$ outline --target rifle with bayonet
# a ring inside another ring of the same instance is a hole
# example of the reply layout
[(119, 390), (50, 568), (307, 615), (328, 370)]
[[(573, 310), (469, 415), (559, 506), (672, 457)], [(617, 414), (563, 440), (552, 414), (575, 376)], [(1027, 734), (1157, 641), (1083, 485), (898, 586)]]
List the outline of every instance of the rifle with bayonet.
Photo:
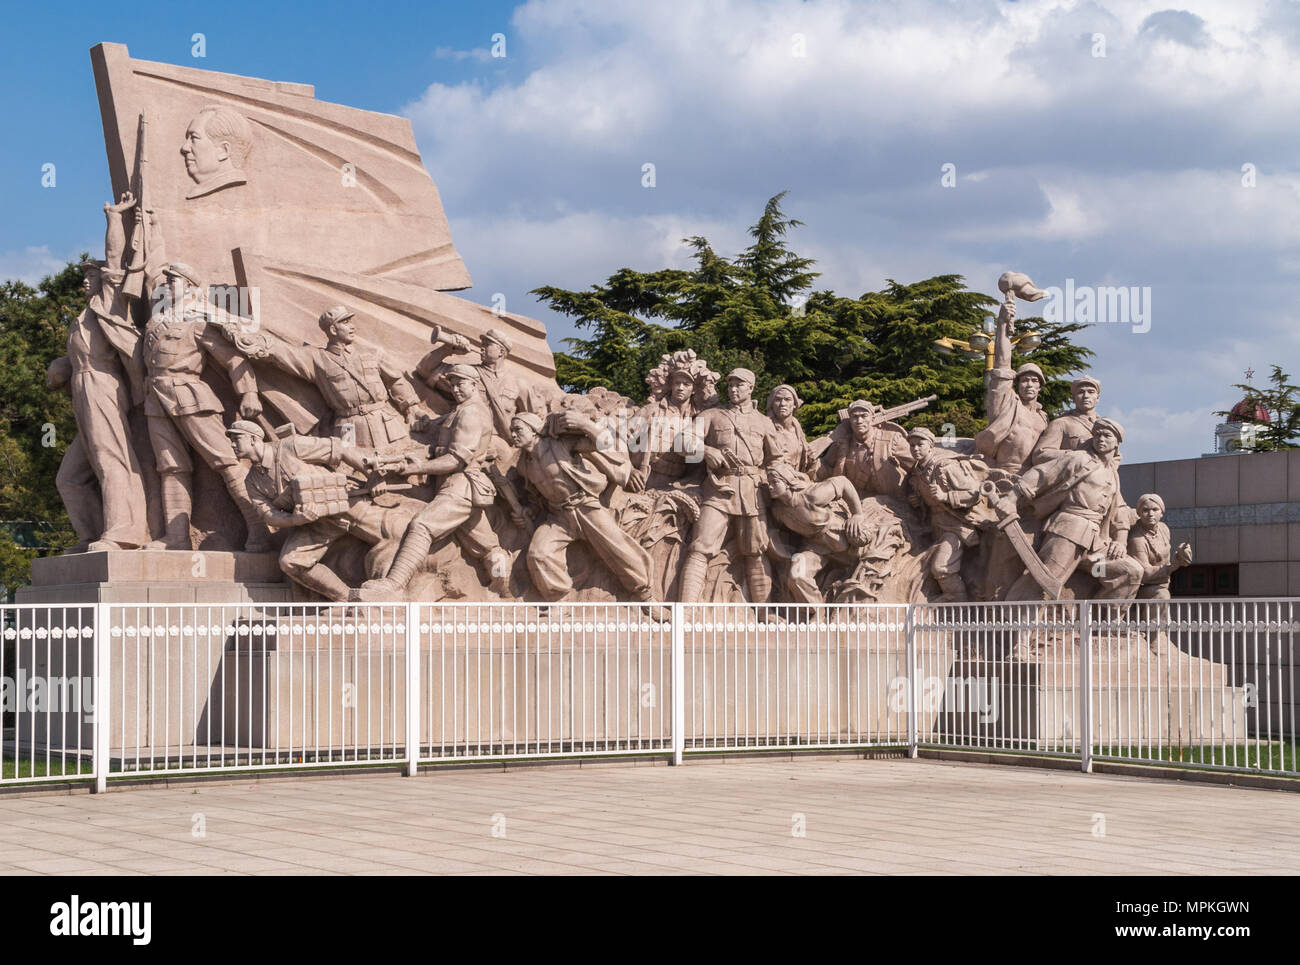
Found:
[(149, 198), (147, 171), (147, 122), (142, 112), (139, 116), (136, 150), (136, 161), (133, 179), (133, 192), (135, 199), (135, 222), (131, 236), (129, 262), (126, 267), (127, 272), (123, 285), (123, 292), (128, 296), (139, 299), (143, 296), (149, 249), (149, 216), (152, 210)]

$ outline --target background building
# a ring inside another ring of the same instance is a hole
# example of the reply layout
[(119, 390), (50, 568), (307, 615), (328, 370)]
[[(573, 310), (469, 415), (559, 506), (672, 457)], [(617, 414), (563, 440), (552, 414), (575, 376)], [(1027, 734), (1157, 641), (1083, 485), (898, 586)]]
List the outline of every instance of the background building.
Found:
[(1240, 405), (1226, 423), (1216, 429), (1216, 452), (1199, 458), (1120, 466), (1120, 475), (1125, 500), (1133, 507), (1142, 493), (1157, 492), (1164, 498), (1174, 546), (1185, 539), (1192, 544), (1195, 564), (1175, 573), (1172, 588), (1173, 596), (1236, 596), (1255, 597), (1300, 596), (1300, 450), (1253, 453), (1240, 451), (1240, 443), (1255, 425), (1238, 420)]

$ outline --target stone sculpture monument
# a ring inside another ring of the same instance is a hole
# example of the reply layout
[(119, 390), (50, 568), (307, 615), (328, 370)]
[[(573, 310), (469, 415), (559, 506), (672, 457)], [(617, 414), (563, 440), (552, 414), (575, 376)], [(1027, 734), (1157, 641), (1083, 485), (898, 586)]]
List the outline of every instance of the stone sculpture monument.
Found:
[(825, 603), (1167, 597), (1170, 572), (1191, 559), (1187, 547), (1171, 550), (1158, 495), (1145, 495), (1136, 513), (1122, 503), (1115, 468), (1123, 428), (1097, 414), (1101, 380), (1087, 374), (1073, 382), (1074, 409), (1051, 420), (1037, 399), (1046, 376), (1033, 362), (1011, 367), (1016, 301), (1044, 297), (1023, 273), (1004, 273), (987, 399), (988, 427), (973, 440), (948, 440), (899, 424), (935, 397), (887, 409), (872, 399), (849, 400), (830, 436), (809, 440), (799, 420), (799, 388), (781, 384), (758, 406), (753, 372), (735, 368), (724, 380), (690, 350), (669, 354), (648, 374), (644, 404), (601, 388), (575, 395), (556, 385), (543, 325), (448, 293), (470, 286), (433, 182), (422, 166), (407, 120), (317, 101), (310, 87), (133, 60), (119, 44), (92, 49), (112, 185), (104, 259), (85, 265), (88, 306), (70, 328), (67, 356), (50, 366), (49, 388), (72, 392), (79, 432), (59, 472), (59, 487), (82, 543), (60, 559), (38, 560), (27, 599), (200, 599), (336, 601), (469, 600), (789, 603), (811, 612)]

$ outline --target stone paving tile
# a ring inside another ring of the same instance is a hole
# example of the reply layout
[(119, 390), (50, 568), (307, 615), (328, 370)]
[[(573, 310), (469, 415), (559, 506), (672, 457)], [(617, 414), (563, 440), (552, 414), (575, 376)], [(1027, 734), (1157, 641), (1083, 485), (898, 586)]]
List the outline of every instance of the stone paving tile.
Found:
[[(193, 787), (121, 790), (102, 796), (0, 799), (0, 873), (324, 873), (733, 874), (801, 873), (820, 874), (1219, 874), (1300, 873), (1300, 796), (1284, 793), (1055, 771), (923, 761), (803, 760), (722, 765), (693, 760), (684, 768), (521, 768), (431, 772), (412, 780), (390, 775)], [(208, 835), (200, 841), (191, 836), (193, 813), (204, 813)], [(494, 814), (506, 815), (507, 837), (491, 837)], [(1105, 814), (1106, 838), (1092, 837), (1094, 814)], [(806, 837), (791, 836), (795, 814), (805, 815)]]

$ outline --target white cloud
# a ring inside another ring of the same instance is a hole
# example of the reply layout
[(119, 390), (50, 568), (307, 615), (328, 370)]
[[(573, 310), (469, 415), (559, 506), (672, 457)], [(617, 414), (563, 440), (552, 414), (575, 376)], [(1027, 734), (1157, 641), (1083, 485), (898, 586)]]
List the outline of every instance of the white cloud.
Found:
[(1102, 414), (1118, 420), (1125, 430), (1125, 438), (1121, 448), (1127, 464), (1135, 461), (1129, 454), (1142, 452), (1141, 461), (1158, 461), (1189, 458), (1213, 451), (1215, 426), (1222, 420), (1213, 414), (1213, 407), (1177, 410), (1156, 406), (1141, 406), (1133, 409), (1109, 408), (1102, 406)]
[(436, 59), (459, 61), (472, 60), (480, 62), (485, 62), (491, 60), (491, 51), (486, 48), (477, 48), (462, 50), (447, 46), (440, 46), (435, 48), (434, 55)]
[[(818, 259), (822, 286), (849, 293), (956, 271), (985, 291), (1006, 267), (1026, 271), (1040, 283), (1149, 285), (1154, 291), (1154, 328), (1140, 339), (1114, 325), (1085, 332), (1110, 403), (1164, 428), (1138, 431), (1126, 448), (1129, 459), (1197, 455), (1211, 443), (1214, 409), (1246, 365), (1289, 364), (1299, 349), (1296, 246), (1300, 243), (1300, 141), (1288, 119), (1300, 113), (1300, 10), (1268, 0), (1187, 0), (1178, 7), (1145, 0), (944, 0), (867, 4), (847, 0), (636, 4), (581, 0), (534, 0), (514, 12), (510, 49), (524, 71), (429, 87), (406, 111), (448, 208), (454, 238), (478, 284), (472, 298), (504, 291), (512, 308), (547, 319), (556, 342), (572, 330), (524, 293), (545, 283), (583, 288), (626, 266), (647, 269), (686, 263), (683, 235), (704, 234), (725, 254), (738, 250), (768, 195), (791, 188), (786, 210), (808, 224), (790, 239), (797, 249)], [(957, 165), (957, 187), (940, 187), (941, 164)], [(641, 187), (641, 166), (656, 164), (657, 187)], [(1256, 166), (1256, 187), (1241, 183), (1245, 163)], [(1104, 36), (1105, 57), (1094, 57), (1096, 35)]]
[(32, 286), (37, 285), (44, 277), (61, 271), (66, 265), (69, 258), (56, 257), (45, 244), (12, 251), (0, 252), (0, 280), (18, 280)]

